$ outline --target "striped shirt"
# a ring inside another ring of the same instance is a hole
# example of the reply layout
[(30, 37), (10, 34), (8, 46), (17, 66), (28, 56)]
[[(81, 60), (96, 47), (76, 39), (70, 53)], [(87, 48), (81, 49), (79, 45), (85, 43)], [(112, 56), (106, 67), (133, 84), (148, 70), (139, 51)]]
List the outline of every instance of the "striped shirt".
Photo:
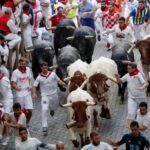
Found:
[(137, 9), (139, 8), (133, 10), (132, 12), (131, 10), (130, 16), (134, 17), (133, 18), (133, 22), (135, 25), (139, 25), (144, 23), (145, 21), (145, 19), (149, 19), (150, 17), (150, 12), (148, 8), (146, 7), (145, 9), (141, 10)]

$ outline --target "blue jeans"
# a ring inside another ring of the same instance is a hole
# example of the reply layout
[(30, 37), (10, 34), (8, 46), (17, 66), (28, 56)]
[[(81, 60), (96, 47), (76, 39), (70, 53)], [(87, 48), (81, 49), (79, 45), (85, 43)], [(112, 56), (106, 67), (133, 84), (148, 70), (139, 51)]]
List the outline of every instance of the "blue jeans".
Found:
[(88, 26), (94, 29), (95, 29), (94, 20), (91, 18), (81, 18), (80, 21), (83, 27), (84, 26)]

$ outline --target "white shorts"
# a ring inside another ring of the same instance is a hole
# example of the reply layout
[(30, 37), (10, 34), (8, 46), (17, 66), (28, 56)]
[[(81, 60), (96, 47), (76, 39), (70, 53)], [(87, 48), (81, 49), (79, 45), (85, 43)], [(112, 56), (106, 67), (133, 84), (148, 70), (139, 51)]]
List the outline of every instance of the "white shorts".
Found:
[(23, 110), (24, 109), (33, 109), (33, 104), (31, 94), (29, 94), (23, 97), (16, 97), (16, 102), (20, 103)]

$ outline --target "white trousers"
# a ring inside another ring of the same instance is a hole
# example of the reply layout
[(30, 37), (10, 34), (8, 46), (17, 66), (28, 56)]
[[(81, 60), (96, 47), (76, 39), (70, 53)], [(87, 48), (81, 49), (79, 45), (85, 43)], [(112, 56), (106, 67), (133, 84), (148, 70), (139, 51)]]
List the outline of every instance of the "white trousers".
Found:
[(12, 49), (18, 44), (21, 42), (21, 37), (19, 35), (11, 33), (7, 34), (5, 37), (5, 39), (10, 41), (8, 43), (10, 49)]
[(48, 115), (48, 110), (55, 110), (58, 105), (58, 96), (56, 92), (55, 94), (47, 96), (42, 96), (41, 103), (42, 114), (41, 115), (42, 119), (41, 117), (42, 123), (42, 127), (48, 127), (47, 119)]
[(145, 102), (147, 102), (147, 99), (145, 98), (141, 99), (143, 98), (139, 99), (141, 98), (137, 99), (128, 98), (128, 112), (127, 119), (131, 120), (135, 120), (135, 119), (139, 105), (140, 103), (144, 101)]
[(42, 13), (39, 11), (35, 12), (34, 13), (34, 17), (33, 30), (32, 28), (33, 32), (37, 32), (37, 30), (39, 27), (42, 17)]
[(114, 39), (112, 34), (111, 33), (107, 35), (105, 35), (103, 34), (102, 38), (105, 42), (110, 44), (110, 48), (112, 48), (115, 44)]
[(13, 102), (13, 98), (8, 98), (6, 99), (1, 101), (2, 105), (3, 103), (5, 113), (9, 113), (8, 114), (12, 111)]
[(143, 39), (146, 35), (145, 29), (144, 28), (144, 24), (140, 25), (133, 25), (134, 33), (136, 41), (137, 40), (139, 40)]

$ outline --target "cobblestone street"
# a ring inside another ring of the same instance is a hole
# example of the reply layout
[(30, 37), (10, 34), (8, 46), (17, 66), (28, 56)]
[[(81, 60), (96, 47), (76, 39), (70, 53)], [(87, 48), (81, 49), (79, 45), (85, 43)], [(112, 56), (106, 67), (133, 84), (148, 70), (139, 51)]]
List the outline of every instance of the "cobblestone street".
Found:
[[(55, 113), (54, 117), (49, 116), (49, 120), (48, 121), (49, 125), (48, 134), (47, 136), (43, 136), (41, 125), (40, 106), (40, 100), (38, 99), (39, 100), (34, 100), (34, 109), (32, 118), (29, 127), (30, 133), (32, 137), (36, 137), (42, 141), (46, 143), (50, 143), (53, 144), (57, 142), (59, 140), (64, 141), (66, 149), (67, 150), (74, 150), (72, 143), (70, 141), (69, 133), (66, 127), (67, 119), (67, 109), (59, 107)], [(117, 84), (114, 88), (114, 93), (113, 102), (111, 105), (111, 109), (112, 119), (108, 120), (101, 118), (98, 115), (99, 125), (99, 132), (101, 136), (102, 140), (103, 140), (108, 137), (113, 139), (114, 141), (119, 140), (126, 131), (125, 126), (126, 117), (127, 111), (127, 101), (125, 101), (123, 105), (120, 102), (120, 97), (116, 95), (118, 91), (117, 86)], [(95, 48), (94, 55), (93, 59), (96, 59), (102, 56), (110, 57), (111, 53), (112, 52), (106, 52), (105, 48), (102, 46), (102, 42), (98, 42), (100, 43), (97, 43)], [(15, 150), (14, 145), (13, 139), (12, 139), (7, 147), (0, 145), (0, 150)], [(65, 99), (67, 95), (67, 93), (63, 93), (59, 92), (60, 102), (62, 103), (66, 103)], [(101, 109), (98, 106), (97, 107), (97, 109)], [(119, 149), (123, 150), (123, 147)]]

